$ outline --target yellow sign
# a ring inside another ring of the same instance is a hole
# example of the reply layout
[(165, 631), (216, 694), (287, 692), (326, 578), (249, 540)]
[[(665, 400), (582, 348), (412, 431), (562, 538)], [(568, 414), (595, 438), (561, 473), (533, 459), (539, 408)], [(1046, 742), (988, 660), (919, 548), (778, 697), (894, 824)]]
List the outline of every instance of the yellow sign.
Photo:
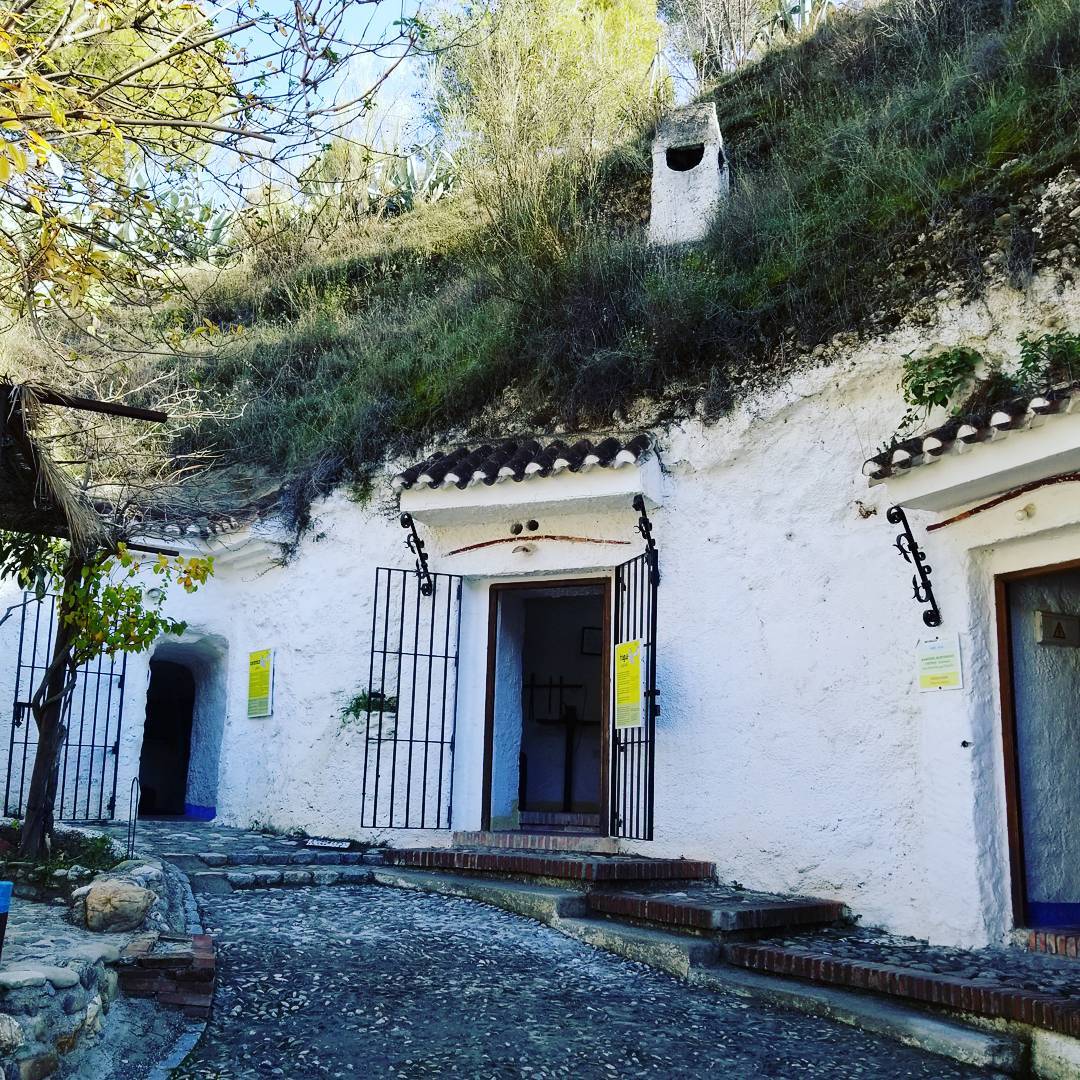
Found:
[(917, 650), (917, 672), (919, 691), (924, 692), (958, 689), (963, 689), (962, 662), (958, 635), (946, 635), (920, 641)]
[(249, 718), (269, 717), (272, 713), (273, 683), (273, 650), (267, 649), (251, 652), (249, 657), (248, 707), (246, 712)]
[(637, 728), (643, 726), (642, 659), (642, 643), (640, 638), (615, 645), (615, 729)]

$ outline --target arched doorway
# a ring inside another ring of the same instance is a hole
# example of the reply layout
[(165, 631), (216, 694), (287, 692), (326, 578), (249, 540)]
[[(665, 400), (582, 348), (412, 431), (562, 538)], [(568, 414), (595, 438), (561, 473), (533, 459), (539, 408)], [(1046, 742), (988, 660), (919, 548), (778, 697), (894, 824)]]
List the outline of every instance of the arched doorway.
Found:
[(179, 816), (207, 820), (216, 817), (218, 773), (226, 707), (226, 672), (227, 642), (221, 636), (188, 632), (177, 638), (165, 638), (156, 648), (151, 659), (144, 730), (139, 769), (140, 792), (139, 816)]

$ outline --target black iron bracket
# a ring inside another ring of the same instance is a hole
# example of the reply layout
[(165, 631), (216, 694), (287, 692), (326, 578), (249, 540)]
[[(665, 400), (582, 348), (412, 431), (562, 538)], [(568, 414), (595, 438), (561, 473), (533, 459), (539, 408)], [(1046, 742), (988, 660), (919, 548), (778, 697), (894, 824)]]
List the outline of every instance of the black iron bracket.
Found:
[(646, 547), (646, 556), (649, 567), (651, 580), (654, 585), (658, 585), (660, 581), (660, 575), (657, 545), (653, 536), (653, 526), (648, 516), (643, 495), (634, 496), (632, 507), (639, 515), (637, 529), (645, 541)]
[(412, 516), (408, 513), (401, 513), (400, 522), (404, 529), (409, 530), (409, 534), (406, 539), (406, 544), (410, 551), (416, 556), (415, 569), (416, 574), (420, 581), (419, 589), (421, 594), (428, 597), (432, 596), (435, 590), (435, 584), (428, 567), (428, 557), (424, 543), (419, 536)]
[(932, 568), (926, 561), (926, 555), (915, 539), (902, 507), (897, 505), (887, 509), (886, 518), (891, 524), (901, 526), (903, 531), (897, 535), (894, 545), (904, 559), (914, 567), (915, 572), (912, 577), (913, 597), (920, 604), (929, 605), (922, 615), (925, 625), (929, 627), (939, 627), (942, 623), (942, 615), (933, 592), (931, 581)]

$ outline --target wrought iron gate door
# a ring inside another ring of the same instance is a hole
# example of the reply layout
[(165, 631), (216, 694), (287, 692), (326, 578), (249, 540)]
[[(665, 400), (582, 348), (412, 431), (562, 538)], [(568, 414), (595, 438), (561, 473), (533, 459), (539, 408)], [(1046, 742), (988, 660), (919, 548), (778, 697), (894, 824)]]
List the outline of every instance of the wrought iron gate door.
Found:
[(615, 643), (640, 641), (643, 707), (640, 726), (618, 728), (614, 699), (611, 710), (611, 835), (630, 839), (652, 840), (654, 827), (655, 721), (658, 713), (656, 671), (657, 598), (659, 579), (658, 552), (651, 546), (643, 554), (616, 567), (613, 628)]
[[(114, 817), (126, 657), (121, 654), (114, 658), (102, 657), (78, 669), (74, 688), (64, 706), (63, 720), (67, 730), (61, 757), (55, 814), (58, 821), (105, 821)], [(41, 599), (29, 594), (13, 613), (18, 617), (18, 648), (14, 679), (14, 698), (8, 739), (0, 741), (0, 752), (7, 751), (3, 808), (6, 815), (23, 816), (36, 755), (37, 728), (29, 705), (52, 655), (57, 605), (51, 596)]]
[(361, 815), (362, 825), (375, 828), (447, 828), (451, 827), (461, 576), (445, 574), (419, 574), (415, 571), (377, 567), (373, 603), (371, 652), (365, 706)]

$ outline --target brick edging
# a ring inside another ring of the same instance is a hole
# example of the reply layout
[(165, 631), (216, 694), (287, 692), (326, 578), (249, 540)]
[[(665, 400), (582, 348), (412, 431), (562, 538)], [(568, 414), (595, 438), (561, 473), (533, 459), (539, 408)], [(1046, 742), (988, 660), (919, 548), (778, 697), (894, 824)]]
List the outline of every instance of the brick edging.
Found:
[(154, 947), (159, 942), (156, 934), (148, 934), (133, 940), (122, 952), (118, 971), (120, 987), (126, 995), (152, 998), (161, 1004), (180, 1008), (188, 1018), (207, 1019), (210, 1015), (216, 978), (216, 955), (212, 937), (204, 934), (192, 935), (186, 948), (154, 953)]
[(1027, 948), (1031, 951), (1072, 958), (1080, 958), (1080, 932), (1073, 930), (1062, 932), (1050, 930), (1032, 930), (1028, 932), (1027, 943)]
[(838, 958), (831, 955), (764, 945), (732, 943), (721, 946), (721, 955), (728, 963), (752, 970), (875, 992), (974, 1014), (1019, 1022), (1080, 1038), (1080, 1000), (1060, 997), (977, 979), (970, 979), (873, 962)]
[(502, 851), (479, 852), (447, 849), (397, 849), (386, 852), (387, 864), (421, 869), (511, 873), (568, 880), (596, 882), (603, 881), (692, 880), (712, 879), (716, 869), (712, 863), (686, 860), (615, 857), (600, 855), (580, 855), (574, 858), (559, 858), (551, 854)]

